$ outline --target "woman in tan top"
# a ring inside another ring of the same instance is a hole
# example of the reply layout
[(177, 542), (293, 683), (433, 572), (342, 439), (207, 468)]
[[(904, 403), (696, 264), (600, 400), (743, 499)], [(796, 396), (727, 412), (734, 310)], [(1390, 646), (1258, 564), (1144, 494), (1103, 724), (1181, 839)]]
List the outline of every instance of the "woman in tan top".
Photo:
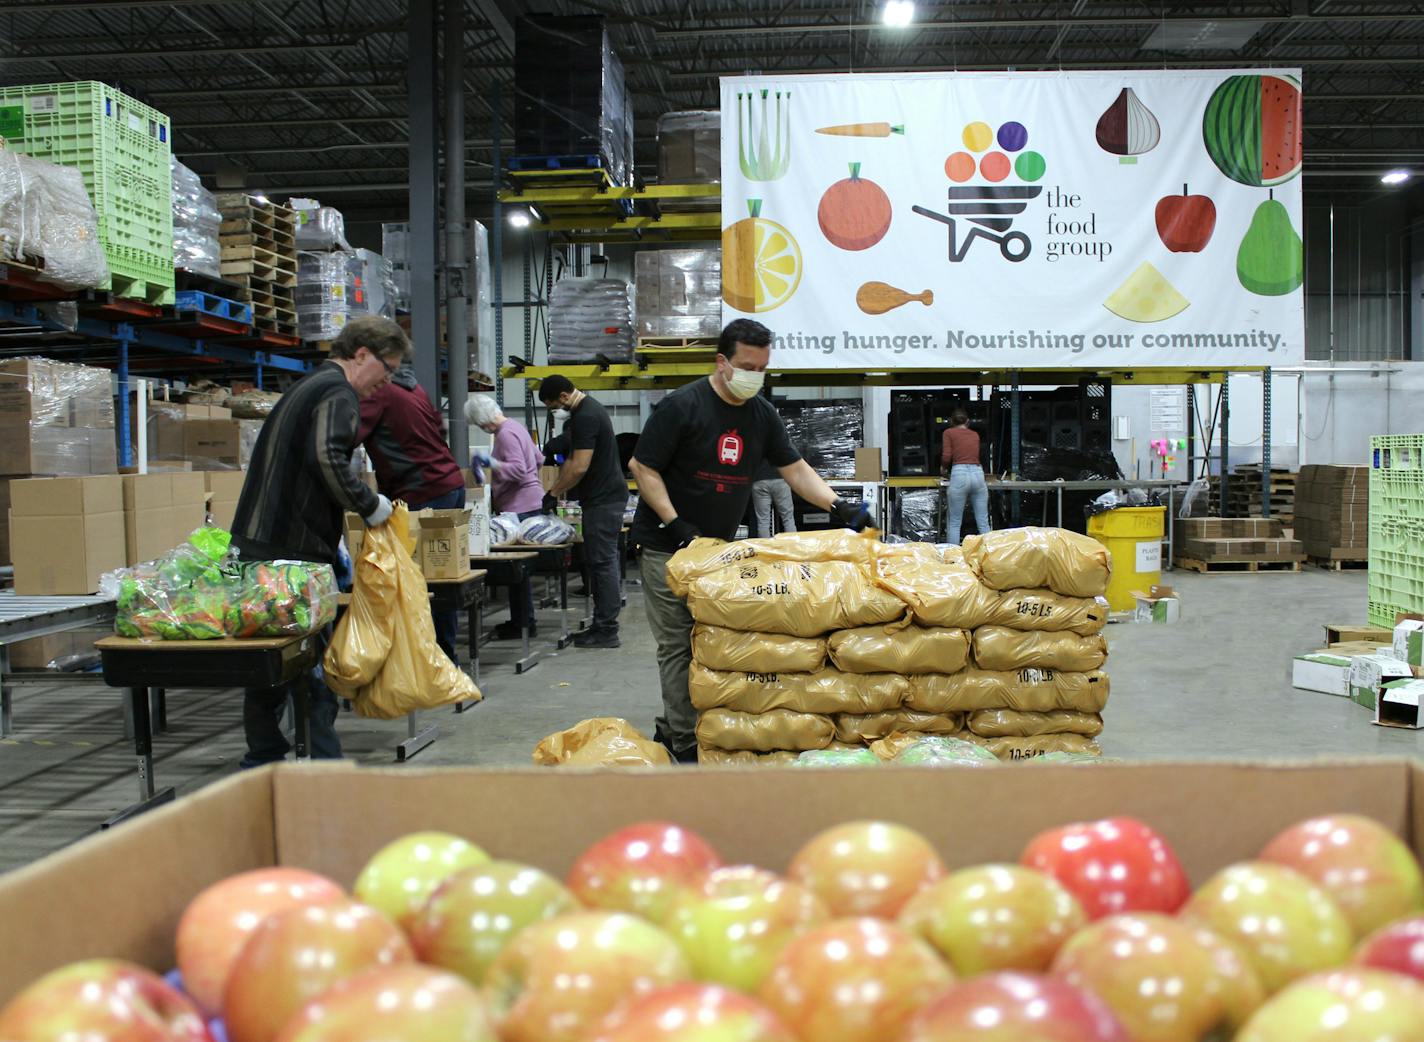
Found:
[(959, 545), (962, 520), (967, 500), (973, 508), (976, 526), (981, 535), (991, 531), (988, 515), (988, 490), (980, 459), (980, 436), (968, 427), (968, 414), (960, 407), (951, 412), (950, 425), (943, 433), (941, 471), (949, 477), (948, 500), (948, 542), (953, 545)]

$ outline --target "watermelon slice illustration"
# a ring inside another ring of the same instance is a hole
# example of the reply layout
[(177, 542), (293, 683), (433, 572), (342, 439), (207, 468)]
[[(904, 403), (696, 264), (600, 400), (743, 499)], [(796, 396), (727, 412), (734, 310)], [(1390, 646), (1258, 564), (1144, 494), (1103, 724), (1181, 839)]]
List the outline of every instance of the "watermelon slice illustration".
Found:
[(1224, 175), (1241, 184), (1258, 187), (1278, 185), (1298, 176), (1302, 163), (1301, 87), (1294, 79), (1279, 75), (1231, 75), (1218, 86), (1207, 103), (1203, 120), (1203, 139), (1208, 154)]

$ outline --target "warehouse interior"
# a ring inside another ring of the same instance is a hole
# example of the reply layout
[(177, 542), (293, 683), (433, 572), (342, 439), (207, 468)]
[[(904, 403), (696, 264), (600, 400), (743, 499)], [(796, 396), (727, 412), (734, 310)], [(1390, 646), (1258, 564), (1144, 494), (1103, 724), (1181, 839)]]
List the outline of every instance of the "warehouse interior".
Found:
[[(870, 778), (857, 813), (944, 769), (944, 806), (988, 784), (963, 767), (1042, 773), (1054, 796), (1009, 779), (986, 803), (1013, 827), (1181, 809), (1228, 776), (1175, 792), (1172, 770), (1230, 774), (1253, 829), (1317, 814), (1368, 814), (1424, 851), (1424, 4), (1391, 0), (9, 0), (0, 6), (0, 921), (39, 894), (37, 872), (96, 879), (96, 857), (167, 856), (196, 879), (287, 863), (354, 874), (380, 839), (479, 822), (507, 838), (519, 808), (483, 804), (480, 779), (530, 785), (530, 807), (596, 797), (539, 788), (546, 775), (600, 787), (597, 808), (567, 830), (674, 815), (727, 838), (745, 825), (717, 810), (749, 773), (805, 797), (796, 765)], [(2, 979), (110, 953), (162, 972), (182, 904), (154, 913), (161, 940), (115, 913), (113, 953), (92, 951), (107, 923), (8, 957), (0, 952), (0, 1030), (23, 981)], [(367, 402), (400, 386), (434, 437), (449, 489), (406, 467)], [(294, 810), (307, 786), (339, 799), (344, 778), (373, 779), (371, 836), (353, 840)], [(1260, 847), (1243, 826), (1212, 839), (1193, 817), (1196, 880)], [(209, 864), (175, 852), (163, 824), (231, 813)], [(322, 373), (351, 413), (278, 442)], [(765, 325), (767, 355), (748, 395), (737, 394), (739, 349), (763, 344), (718, 336), (734, 319)], [(337, 526), (314, 553), (278, 538), (307, 506)], [(610, 530), (594, 476), (611, 472), (621, 510)], [(553, 840), (511, 844), (528, 861), (577, 851)], [(332, 476), (322, 439), (343, 439), (347, 474)], [(1021, 837), (975, 847), (1012, 862)]]

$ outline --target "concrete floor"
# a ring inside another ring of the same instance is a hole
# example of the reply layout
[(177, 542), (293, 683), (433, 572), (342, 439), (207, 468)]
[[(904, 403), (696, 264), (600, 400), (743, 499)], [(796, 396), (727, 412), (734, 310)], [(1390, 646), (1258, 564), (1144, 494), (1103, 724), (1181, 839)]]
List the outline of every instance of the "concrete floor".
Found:
[[(1114, 624), (1107, 631), (1113, 687), (1101, 743), (1107, 755), (1120, 758), (1229, 758), (1246, 760), (1384, 755), (1424, 757), (1420, 733), (1374, 728), (1367, 711), (1341, 698), (1294, 690), (1289, 683), (1291, 656), (1321, 646), (1324, 624), (1363, 621), (1367, 580), (1363, 570), (1334, 573), (1308, 569), (1301, 573), (1201, 575), (1176, 570), (1168, 579), (1180, 590), (1183, 620), (1175, 625)], [(87, 834), (138, 795), (131, 744), (123, 739), (119, 691), (97, 686), (22, 687), (15, 699), (16, 734), (0, 743), (0, 871), (28, 861)], [(463, 715), (445, 709), (422, 718), (439, 724), (440, 738), (410, 762), (419, 765), (525, 766), (538, 739), (590, 716), (625, 716), (650, 733), (659, 700), (653, 645), (637, 589), (630, 586), (620, 651), (570, 649), (548, 655), (529, 673), (514, 675), (515, 644), (500, 641), (484, 646), (482, 684), (487, 700)], [(169, 692), (167, 733), (156, 738), (156, 779), (186, 793), (233, 771), (244, 749), (237, 692)], [(371, 721), (344, 714), (338, 724), (348, 756), (365, 764), (390, 764), (406, 723)], [(542, 612), (543, 633), (558, 632), (558, 612)], [(488, 612), (487, 626), (504, 617), (499, 607)]]

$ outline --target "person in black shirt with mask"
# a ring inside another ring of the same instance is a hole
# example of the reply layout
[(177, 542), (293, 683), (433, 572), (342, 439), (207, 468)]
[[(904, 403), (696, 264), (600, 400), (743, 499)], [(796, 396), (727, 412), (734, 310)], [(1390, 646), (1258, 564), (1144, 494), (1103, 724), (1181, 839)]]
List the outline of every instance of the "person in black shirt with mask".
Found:
[(762, 323), (740, 318), (727, 325), (720, 335), (715, 374), (675, 390), (656, 406), (641, 435), (630, 467), (641, 497), (632, 528), (632, 539), (641, 545), (640, 566), (646, 609), (657, 647), (664, 713), (657, 721), (657, 737), (680, 762), (696, 761), (695, 715), (687, 688), (693, 620), (684, 602), (668, 591), (665, 568), (672, 554), (701, 535), (731, 540), (745, 513), (757, 473), (764, 460), (772, 464), (797, 495), (815, 505), (826, 507), (850, 528), (859, 531), (872, 522), (866, 506), (841, 499), (797, 453), (774, 406), (760, 394), (770, 357), (771, 332)]
[(561, 433), (568, 441), (568, 455), (549, 494), (556, 498), (568, 494), (579, 501), (582, 513), (583, 543), (593, 590), (594, 618), (588, 630), (574, 637), (574, 646), (586, 648), (616, 648), (620, 646), (618, 617), (621, 609), (620, 571), (618, 543), (628, 498), (628, 490), (611, 421), (603, 405), (576, 388), (565, 376), (553, 375), (540, 382), (538, 397), (548, 407), (568, 416)]

